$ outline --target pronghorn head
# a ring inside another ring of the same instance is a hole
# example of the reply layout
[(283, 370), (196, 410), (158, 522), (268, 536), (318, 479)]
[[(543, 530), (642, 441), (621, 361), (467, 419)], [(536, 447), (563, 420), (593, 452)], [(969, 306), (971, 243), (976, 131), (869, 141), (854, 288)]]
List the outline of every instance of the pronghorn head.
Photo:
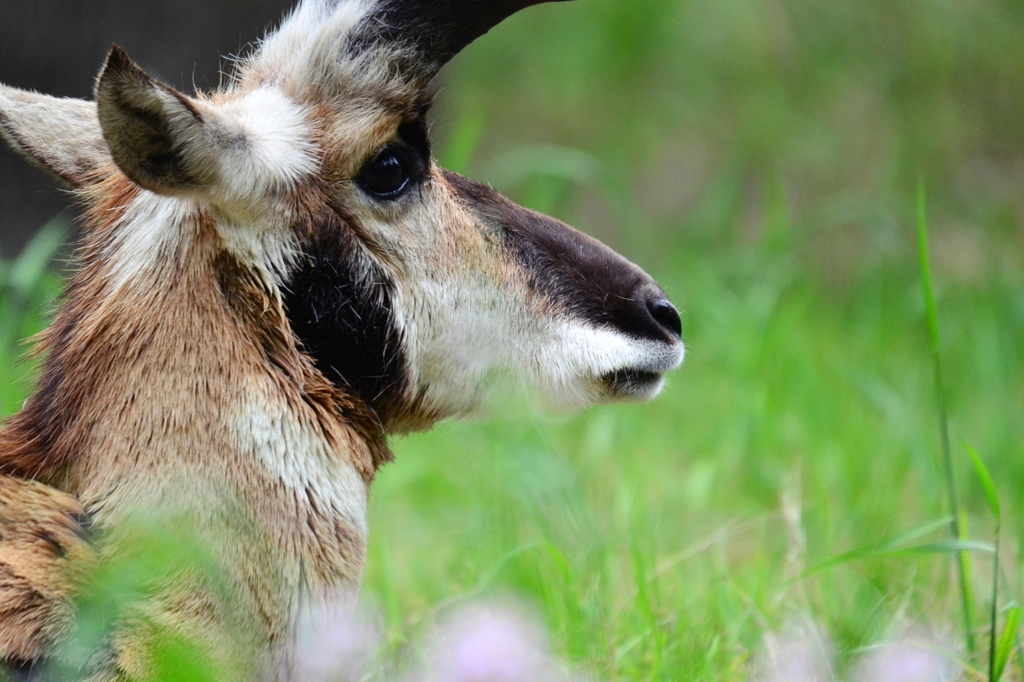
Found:
[[(660, 287), (639, 268), (596, 241), (555, 220), (514, 205), (491, 190), (437, 167), (432, 157), (426, 118), (434, 75), (460, 50), (514, 12), (546, 0), (306, 0), (241, 63), (227, 88), (192, 98), (152, 79), (115, 47), (96, 86), (96, 103), (56, 99), (0, 87), (0, 130), (16, 148), (92, 198), (115, 176), (136, 186), (129, 211), (151, 222), (143, 234), (120, 234), (110, 238), (106, 252), (125, 261), (110, 274), (131, 287), (132, 273), (185, 235), (174, 228), (182, 215), (201, 213), (213, 226), (227, 258), (222, 276), (256, 278), (280, 299), (289, 333), (327, 379), (366, 402), (389, 431), (422, 428), (441, 418), (469, 413), (480, 404), (494, 375), (504, 373), (567, 408), (604, 401), (652, 399), (662, 388), (664, 375), (684, 358), (679, 315)], [(124, 231), (146, 221), (123, 220)]]

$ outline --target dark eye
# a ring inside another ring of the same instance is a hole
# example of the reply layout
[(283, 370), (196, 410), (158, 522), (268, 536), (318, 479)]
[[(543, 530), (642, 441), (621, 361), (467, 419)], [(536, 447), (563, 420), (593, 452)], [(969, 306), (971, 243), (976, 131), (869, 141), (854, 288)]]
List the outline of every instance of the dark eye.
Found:
[(402, 195), (410, 187), (412, 180), (412, 171), (408, 156), (404, 149), (397, 147), (387, 147), (379, 153), (364, 166), (359, 176), (359, 181), (368, 192), (381, 199), (393, 199)]

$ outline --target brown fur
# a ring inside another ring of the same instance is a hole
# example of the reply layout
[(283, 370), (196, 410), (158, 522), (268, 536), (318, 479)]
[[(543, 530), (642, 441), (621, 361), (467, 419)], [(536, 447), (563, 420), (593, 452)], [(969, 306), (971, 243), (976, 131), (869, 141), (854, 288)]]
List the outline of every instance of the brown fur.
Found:
[(79, 458), (84, 445), (81, 434), (69, 431), (86, 394), (93, 391), (97, 367), (90, 367), (87, 361), (81, 364), (81, 375), (71, 382), (66, 374), (77, 369), (78, 339), (83, 336), (90, 317), (89, 310), (103, 295), (99, 290), (105, 265), (103, 253), (113, 236), (113, 228), (123, 216), (125, 210), (138, 195), (139, 189), (111, 165), (104, 169), (107, 179), (96, 179), (81, 193), (88, 206), (86, 221), (88, 236), (76, 257), (81, 266), (69, 284), (64, 305), (52, 325), (38, 337), (34, 355), (48, 355), (37, 391), (26, 403), (24, 409), (12, 417), (0, 432), (0, 473), (54, 483), (69, 464)]
[[(110, 168), (108, 178), (82, 191), (89, 204), (87, 238), (77, 257), (81, 266), (71, 281), (64, 303), (51, 327), (40, 337), (36, 353), (48, 353), (39, 390), (0, 432), (0, 473), (31, 478), (63, 486), (83, 478), (84, 453), (96, 451), (100, 423), (122, 424), (130, 414), (136, 426), (157, 434), (167, 404), (183, 375), (197, 379), (204, 387), (188, 386), (188, 393), (203, 400), (193, 404), (228, 404), (218, 392), (233, 384), (230, 377), (274, 369), (269, 375), (300, 409), (306, 409), (325, 434), (337, 444), (345, 438), (337, 432), (339, 423), (351, 428), (367, 447), (354, 463), (369, 483), (377, 467), (391, 459), (380, 425), (364, 405), (339, 391), (317, 372), (289, 332), (286, 315), (267, 287), (220, 246), (212, 226), (203, 215), (194, 216), (161, 278), (173, 286), (153, 288), (133, 287), (114, 297), (109, 289), (109, 263), (103, 254), (110, 249), (116, 225), (140, 190), (121, 173)], [(120, 415), (103, 414), (106, 405), (122, 403)], [(211, 431), (222, 420), (219, 415), (191, 415), (210, 420)], [(180, 365), (166, 367), (169, 358), (190, 363), (189, 372)], [(157, 376), (169, 383), (163, 385), (153, 382)]]
[(73, 586), (83, 570), (93, 564), (93, 556), (85, 540), (88, 519), (80, 503), (70, 496), (35, 482), (0, 477), (0, 624), (0, 659), (35, 660), (45, 652), (68, 625), (72, 617)]
[[(8, 475), (35, 478), (74, 495), (81, 501), (39, 483), (15, 484), (11, 478), (0, 478), (0, 624), (0, 658), (34, 659), (67, 624), (69, 584), (56, 569), (86, 553), (81, 538), (72, 546), (68, 520), (90, 508), (99, 531), (110, 531), (146, 502), (145, 495), (122, 497), (123, 490), (174, 491), (176, 480), (195, 478), (217, 482), (240, 500), (239, 519), (261, 519), (257, 525), (235, 530), (199, 522), (199, 535), (221, 551), (242, 611), (256, 615), (255, 645), (264, 651), (287, 637), (299, 585), (307, 582), (314, 591), (340, 582), (358, 583), (363, 561), (363, 538), (312, 491), (288, 491), (236, 447), (220, 408), (244, 402), (254, 377), (332, 446), (335, 456), (348, 459), (368, 486), (377, 468), (391, 457), (381, 426), (372, 411), (325, 380), (293, 339), (279, 299), (251, 272), (223, 249), (210, 221), (198, 212), (183, 223), (181, 236), (156, 273), (140, 273), (159, 280), (113, 291), (106, 253), (114, 247), (118, 221), (139, 190), (112, 168), (108, 177), (85, 192), (93, 221), (78, 256), (80, 265), (54, 323), (41, 340), (47, 354), (39, 390), (0, 432), (0, 471)], [(216, 623), (201, 622), (212, 610), (182, 611), (180, 600), (209, 600), (193, 587), (171, 591), (164, 599), (175, 603), (173, 622), (186, 632), (216, 629)], [(116, 646), (122, 671), (140, 667), (148, 640), (121, 636)], [(251, 542), (221, 544), (224, 531), (250, 534)], [(66, 558), (47, 554), (51, 535), (66, 552)]]

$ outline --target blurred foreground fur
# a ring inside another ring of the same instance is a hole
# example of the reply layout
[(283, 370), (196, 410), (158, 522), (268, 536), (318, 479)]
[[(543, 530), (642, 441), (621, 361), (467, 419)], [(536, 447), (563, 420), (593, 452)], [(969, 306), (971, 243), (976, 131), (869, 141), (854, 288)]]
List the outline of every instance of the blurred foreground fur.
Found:
[[(178, 667), (218, 679), (297, 680), (295, 629), (301, 613), (327, 603), (346, 613), (356, 602), (366, 555), (368, 493), (378, 468), (392, 459), (386, 437), (475, 412), (501, 373), (560, 408), (656, 397), (684, 355), (679, 314), (652, 277), (610, 249), (560, 222), (514, 205), (490, 189), (438, 168), (432, 156), (426, 116), (437, 71), (468, 44), (513, 13), (542, 1), (304, 0), (215, 93), (190, 97), (152, 79), (115, 46), (96, 85), (96, 102), (58, 99), (0, 86), (0, 133), (22, 154), (75, 188), (86, 207), (85, 235), (64, 303), (40, 345), (47, 353), (38, 390), (0, 432), (0, 657), (30, 676), (101, 681), (154, 679)], [(100, 565), (95, 584), (78, 585), (77, 573)]]

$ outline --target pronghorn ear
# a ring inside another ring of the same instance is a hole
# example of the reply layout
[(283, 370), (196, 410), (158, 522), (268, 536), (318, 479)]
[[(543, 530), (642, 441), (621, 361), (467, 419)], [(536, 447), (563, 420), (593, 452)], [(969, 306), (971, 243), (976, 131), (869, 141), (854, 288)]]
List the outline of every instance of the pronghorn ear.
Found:
[(96, 87), (96, 97), (102, 134), (118, 167), (139, 186), (161, 194), (182, 194), (209, 184), (212, 180), (207, 154), (203, 148), (203, 117), (195, 101), (150, 77), (130, 59), (123, 49), (115, 45), (109, 55)]
[(55, 98), (0, 85), (0, 135), (15, 149), (28, 159), (74, 187), (81, 187), (97, 175), (97, 171), (111, 162), (100, 127), (95, 104), (84, 100)]

